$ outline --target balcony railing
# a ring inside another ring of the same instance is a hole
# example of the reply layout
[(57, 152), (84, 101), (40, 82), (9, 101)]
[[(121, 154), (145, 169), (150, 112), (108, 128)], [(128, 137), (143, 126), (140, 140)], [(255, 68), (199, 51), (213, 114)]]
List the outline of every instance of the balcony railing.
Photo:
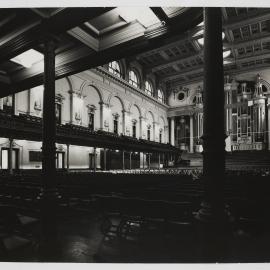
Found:
[[(93, 131), (87, 127), (70, 124), (56, 124), (56, 139), (58, 143), (71, 144), (85, 146), (132, 151), (170, 153), (178, 153), (180, 150), (171, 145), (157, 142), (140, 139), (124, 135), (120, 135), (102, 130)], [(21, 139), (37, 141), (42, 141), (42, 118), (25, 114), (13, 115), (0, 112), (0, 136), (5, 137), (11, 137), (15, 139)]]

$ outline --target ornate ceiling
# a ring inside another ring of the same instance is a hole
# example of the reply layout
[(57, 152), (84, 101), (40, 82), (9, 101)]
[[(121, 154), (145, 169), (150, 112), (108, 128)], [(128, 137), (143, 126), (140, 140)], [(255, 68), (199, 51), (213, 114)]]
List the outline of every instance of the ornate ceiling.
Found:
[[(191, 82), (200, 81), (203, 75), (203, 37), (202, 8), (158, 7), (134, 11), (130, 13), (120, 8), (108, 8), (52, 8), (12, 9), (0, 9), (0, 97), (32, 87), (42, 83), (43, 79), (43, 63), (40, 61), (27, 68), (10, 60), (18, 55), (32, 48), (39, 52), (43, 52), (42, 42), (46, 34), (54, 37), (57, 43), (56, 56), (56, 79), (104, 64), (112, 60), (123, 58), (135, 57), (147, 71), (156, 74), (159, 80), (172, 86), (180, 86)], [(270, 39), (269, 27), (270, 9), (262, 8), (229, 8), (222, 8), (224, 33), (224, 70), (226, 74), (236, 74), (240, 72), (261, 69), (270, 66), (270, 55), (269, 51)]]

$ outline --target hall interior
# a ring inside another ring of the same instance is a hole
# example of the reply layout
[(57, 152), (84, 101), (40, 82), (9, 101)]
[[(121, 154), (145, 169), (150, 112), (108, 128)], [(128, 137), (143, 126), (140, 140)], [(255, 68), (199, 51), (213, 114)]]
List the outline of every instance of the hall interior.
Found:
[(196, 7), (142, 7), (136, 8), (118, 7), (58, 8), (0, 8), (0, 184), (0, 255), (1, 261), (147, 262), (256, 262), (269, 260), (267, 249), (269, 213), (267, 213), (270, 167), (270, 123), (269, 20), (270, 8)]

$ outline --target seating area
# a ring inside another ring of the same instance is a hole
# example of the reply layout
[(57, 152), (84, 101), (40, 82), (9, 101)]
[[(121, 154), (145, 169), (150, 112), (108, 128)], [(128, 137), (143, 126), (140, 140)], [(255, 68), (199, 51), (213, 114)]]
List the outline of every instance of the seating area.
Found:
[[(162, 235), (176, 230), (192, 234), (195, 224), (194, 214), (199, 210), (204, 193), (201, 178), (193, 178), (192, 169), (186, 170), (181, 174), (175, 170), (171, 170), (171, 174), (167, 172), (158, 174), (157, 170), (140, 172), (140, 178), (135, 174), (127, 174), (127, 171), (117, 172), (81, 172), (58, 172), (59, 209), (61, 217), (84, 214), (98, 216), (100, 232), (104, 235), (104, 241), (120, 240), (130, 241), (135, 243), (153, 235)], [(7, 217), (7, 220), (1, 220), (1, 236), (2, 254), (8, 254), (12, 257), (17, 251), (27, 248), (33, 249), (38, 240), (37, 232), (40, 218), (39, 213), (40, 173), (28, 171), (11, 176), (2, 171), (1, 184), (1, 194), (0, 198), (1, 210), (6, 214), (1, 217)], [(269, 176), (248, 176), (237, 174), (232, 171), (225, 184), (226, 207), (231, 220), (231, 225), (235, 233), (241, 231), (253, 235), (261, 235), (266, 232), (270, 217), (265, 205), (269, 205), (270, 191)], [(10, 236), (14, 243), (9, 247)], [(14, 227), (9, 226), (14, 223)], [(26, 224), (22, 223), (27, 220)]]

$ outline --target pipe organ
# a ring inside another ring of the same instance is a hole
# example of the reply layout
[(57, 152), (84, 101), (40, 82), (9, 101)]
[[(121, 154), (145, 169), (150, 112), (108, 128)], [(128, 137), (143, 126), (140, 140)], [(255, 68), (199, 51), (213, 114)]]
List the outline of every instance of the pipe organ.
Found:
[[(224, 85), (225, 111), (225, 125), (224, 129), (226, 134), (226, 151), (257, 150), (262, 150), (266, 149), (270, 150), (270, 137), (269, 133), (270, 125), (270, 84), (263, 80), (257, 75), (255, 81), (240, 81), (230, 80), (229, 76), (225, 76)], [(202, 152), (203, 118), (203, 92), (200, 86), (196, 90), (192, 106), (191, 106), (178, 116), (175, 116), (175, 126), (176, 144), (180, 149), (192, 152)], [(194, 120), (191, 125), (187, 125), (188, 121), (192, 116)], [(193, 143), (189, 142), (193, 139)], [(193, 149), (188, 148), (193, 147)]]

